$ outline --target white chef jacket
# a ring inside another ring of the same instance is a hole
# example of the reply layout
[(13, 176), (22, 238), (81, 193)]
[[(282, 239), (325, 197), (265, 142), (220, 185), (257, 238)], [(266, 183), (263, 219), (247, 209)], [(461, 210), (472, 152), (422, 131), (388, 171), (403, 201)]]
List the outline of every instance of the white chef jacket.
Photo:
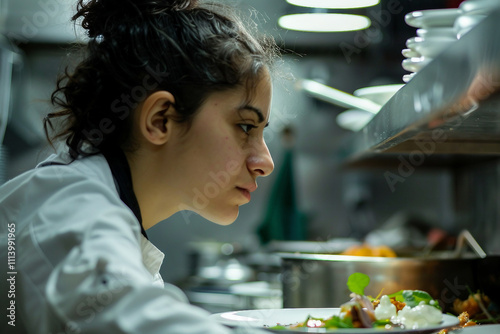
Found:
[[(12, 323), (12, 310), (7, 310), (7, 321), (3, 312), (0, 328), (1, 333), (25, 333), (48, 334), (71, 333), (133, 333), (137, 334), (176, 333), (231, 333), (228, 328), (219, 324), (208, 317), (209, 313), (197, 307), (190, 305), (181, 290), (170, 284), (164, 284), (159, 273), (164, 255), (141, 234), (139, 222), (131, 210), (121, 201), (108, 164), (103, 155), (95, 155), (70, 162), (69, 154), (52, 155), (48, 160), (67, 164), (36, 168), (21, 175), (8, 182), (0, 188), (0, 259), (6, 275), (0, 282), (3, 311), (15, 302), (14, 321)], [(258, 330), (242, 330), (254, 333)]]

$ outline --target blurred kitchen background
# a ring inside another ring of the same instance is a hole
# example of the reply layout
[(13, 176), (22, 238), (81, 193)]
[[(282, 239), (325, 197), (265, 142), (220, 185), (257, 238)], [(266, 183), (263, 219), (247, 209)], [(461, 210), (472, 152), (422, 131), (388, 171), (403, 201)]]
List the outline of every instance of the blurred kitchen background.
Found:
[[(166, 281), (175, 283), (189, 291), (193, 301), (213, 311), (236, 308), (234, 299), (223, 292), (235, 283), (250, 282), (267, 282), (272, 287), (255, 286), (259, 293), (280, 298), (274, 284), (280, 280), (279, 258), (272, 256), (273, 251), (299, 251), (313, 247), (315, 251), (334, 252), (368, 237), (375, 243), (383, 238), (386, 244), (418, 247), (427, 245), (432, 231), (440, 231), (446, 249), (460, 230), (468, 229), (488, 254), (500, 254), (500, 165), (495, 154), (477, 156), (470, 152), (464, 155), (459, 150), (441, 160), (438, 152), (432, 162), (414, 165), (401, 178), (401, 161), (408, 160), (410, 151), (386, 155), (382, 153), (352, 163), (349, 148), (363, 130), (354, 131), (339, 125), (338, 116), (348, 108), (314, 97), (298, 87), (302, 79), (313, 80), (350, 94), (363, 87), (404, 84), (403, 76), (409, 72), (401, 67), (406, 40), (415, 35), (416, 28), (409, 26), (404, 19), (406, 13), (426, 9), (457, 8), (462, 1), (446, 0), (383, 0), (370, 7), (339, 11), (363, 15), (371, 19), (371, 26), (364, 30), (345, 32), (299, 32), (280, 27), (277, 20), (284, 14), (325, 10), (295, 6), (284, 0), (226, 1), (241, 8), (243, 15), (251, 15), (263, 32), (273, 35), (285, 52), (276, 69), (272, 115), (265, 137), (275, 162), (275, 171), (271, 176), (259, 180), (259, 188), (248, 205), (241, 207), (239, 219), (230, 226), (218, 226), (188, 212), (180, 213), (148, 231), (151, 240), (166, 254), (162, 274)], [(52, 108), (49, 101), (57, 76), (72, 60), (71, 52), (85, 37), (68, 22), (76, 1), (50, 0), (0, 0), (1, 85), (0, 90), (2, 114), (8, 113), (8, 123), (3, 119), (1, 125), (6, 126), (0, 153), (0, 184), (32, 167), (51, 152), (43, 135), (42, 118)], [(277, 300), (265, 299), (267, 307)], [(396, 182), (390, 175), (400, 175)], [(403, 114), (412, 110), (398, 110)]]

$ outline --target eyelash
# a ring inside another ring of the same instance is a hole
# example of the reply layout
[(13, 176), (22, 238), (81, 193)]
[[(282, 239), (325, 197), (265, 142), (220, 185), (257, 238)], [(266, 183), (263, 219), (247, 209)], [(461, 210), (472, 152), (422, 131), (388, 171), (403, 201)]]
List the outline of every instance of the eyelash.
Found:
[[(238, 124), (238, 125), (245, 133), (246, 134), (248, 135), (249, 134), (251, 130), (256, 128), (258, 127), (250, 124)], [(244, 126), (248, 128), (245, 130)]]

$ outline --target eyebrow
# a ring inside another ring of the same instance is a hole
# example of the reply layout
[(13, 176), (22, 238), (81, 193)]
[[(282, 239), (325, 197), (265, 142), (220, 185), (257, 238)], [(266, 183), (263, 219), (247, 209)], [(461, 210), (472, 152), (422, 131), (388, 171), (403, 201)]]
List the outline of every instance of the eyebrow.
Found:
[(258, 122), (261, 123), (265, 120), (264, 116), (260, 109), (257, 108), (250, 105), (245, 105), (239, 108), (240, 111), (244, 111), (245, 110), (254, 112), (258, 117)]

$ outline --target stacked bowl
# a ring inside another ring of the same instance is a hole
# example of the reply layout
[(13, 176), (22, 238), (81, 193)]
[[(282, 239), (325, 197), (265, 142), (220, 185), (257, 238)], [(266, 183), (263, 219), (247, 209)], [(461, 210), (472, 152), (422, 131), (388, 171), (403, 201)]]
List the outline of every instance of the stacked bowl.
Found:
[(449, 8), (445, 9), (431, 9), (411, 12), (405, 15), (405, 22), (411, 26), (417, 28), (417, 36), (410, 38), (406, 41), (406, 48), (401, 51), (405, 58), (402, 63), (402, 67), (410, 73), (403, 76), (403, 81), (407, 82), (420, 70), (439, 54), (457, 40), (457, 35), (454, 28), (454, 23), (461, 13), (460, 8)]
[(500, 8), (500, 1), (496, 0), (466, 0), (461, 3), (459, 7), (461, 13), (454, 23), (454, 29), (458, 39), (460, 38), (471, 29), (486, 17), (490, 13)]
[(410, 26), (417, 28), (415, 37), (409, 38), (406, 42), (406, 48), (401, 51), (405, 58), (402, 63), (402, 67), (410, 73), (403, 76), (403, 81), (407, 82), (420, 70), (430, 62), (434, 58), (458, 39), (459, 39), (492, 12), (500, 9), (500, 0), (467, 0), (460, 3), (459, 8), (433, 9), (423, 10), (411, 12), (405, 15), (405, 22)]

